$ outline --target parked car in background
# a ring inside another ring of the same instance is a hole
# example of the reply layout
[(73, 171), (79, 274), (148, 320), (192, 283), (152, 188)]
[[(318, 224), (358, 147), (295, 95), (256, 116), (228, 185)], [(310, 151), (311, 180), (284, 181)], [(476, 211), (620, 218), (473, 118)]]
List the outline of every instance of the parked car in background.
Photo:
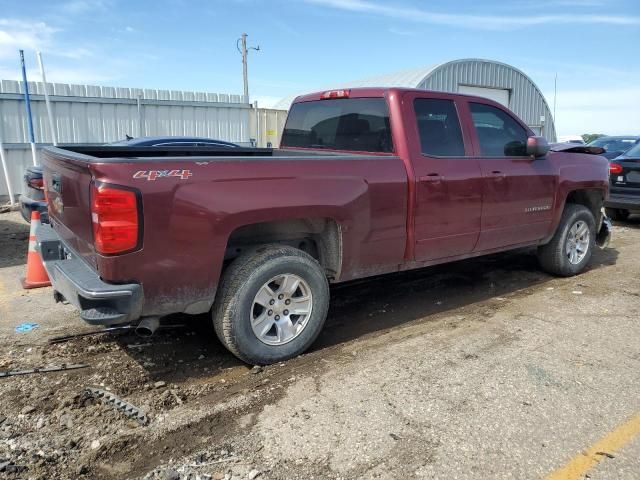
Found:
[(605, 151), (602, 155), (610, 160), (619, 156), (627, 151), (635, 145), (640, 143), (640, 136), (605, 136), (592, 141), (587, 145), (591, 146), (602, 147)]
[(566, 135), (564, 136), (558, 136), (557, 141), (557, 143), (569, 143), (581, 145), (582, 145), (586, 144), (580, 135)]
[[(41, 220), (46, 223), (48, 221), (47, 204), (44, 194), (43, 185), (42, 166), (29, 166), (24, 174), (25, 188), (24, 192), (19, 198), (20, 208), (22, 216), (27, 222), (30, 222), (32, 211), (39, 211), (41, 215)], [(151, 146), (164, 147), (204, 147), (237, 148), (236, 144), (220, 140), (202, 137), (163, 136), (145, 137), (140, 137), (136, 138), (128, 137), (124, 140), (111, 143), (106, 145), (137, 147), (147, 147)]]
[(607, 213), (613, 220), (626, 220), (631, 213), (640, 212), (640, 143), (638, 143), (622, 155), (617, 157), (610, 162), (610, 194), (609, 198), (605, 203)]
[(239, 148), (204, 152), (193, 147), (153, 151), (127, 146), (46, 148), (43, 157), (45, 186), (49, 200), (50, 225), (41, 225), (36, 232), (37, 244), (54, 289), (54, 300), (71, 302), (89, 324), (111, 325), (129, 323), (148, 334), (157, 328), (160, 317), (176, 313), (209, 314), (219, 339), (234, 354), (250, 364), (268, 364), (288, 359), (305, 351), (317, 337), (325, 323), (330, 295), (329, 284), (448, 262), (528, 246), (537, 246), (541, 268), (556, 275), (573, 276), (585, 270), (596, 247), (606, 245), (611, 230), (602, 208), (609, 189), (608, 161), (599, 155), (601, 148), (565, 145), (562, 151), (550, 151), (546, 141), (502, 105), (487, 98), (423, 90), (367, 88), (321, 92), (297, 98), (289, 111), (279, 149)]
[(25, 221), (30, 222), (32, 211), (39, 211), (41, 215), (41, 221), (48, 222), (47, 205), (44, 193), (42, 167), (40, 166), (29, 166), (25, 171), (23, 178), (25, 184), (24, 189), (24, 193), (20, 195), (19, 200), (21, 214)]
[(235, 148), (239, 146), (233, 143), (215, 139), (199, 137), (165, 136), (151, 136), (147, 137), (139, 137), (135, 138), (129, 137), (124, 140), (108, 144), (107, 145), (136, 147), (145, 146), (159, 146), (182, 147), (212, 147)]

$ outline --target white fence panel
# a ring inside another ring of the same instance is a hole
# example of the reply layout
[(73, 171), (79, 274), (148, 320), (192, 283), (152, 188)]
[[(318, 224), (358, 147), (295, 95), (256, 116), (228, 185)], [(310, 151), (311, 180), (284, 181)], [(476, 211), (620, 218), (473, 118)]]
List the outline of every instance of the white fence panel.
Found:
[[(190, 92), (132, 88), (124, 88), (61, 84), (48, 84), (55, 126), (59, 143), (106, 143), (124, 139), (126, 135), (135, 136), (158, 136), (177, 135), (202, 136), (246, 144), (253, 138), (250, 117), (253, 111), (250, 105), (242, 103), (242, 96), (205, 92)], [(2, 80), (0, 84), (0, 137), (5, 145), (13, 191), (21, 193), (23, 189), (23, 173), (25, 168), (32, 163), (29, 147), (25, 108), (21, 82)], [(44, 100), (44, 84), (37, 82), (29, 82), (35, 139), (37, 144), (49, 144), (53, 141), (49, 130), (46, 107)], [(5, 197), (8, 193), (3, 177), (0, 181), (0, 196)]]

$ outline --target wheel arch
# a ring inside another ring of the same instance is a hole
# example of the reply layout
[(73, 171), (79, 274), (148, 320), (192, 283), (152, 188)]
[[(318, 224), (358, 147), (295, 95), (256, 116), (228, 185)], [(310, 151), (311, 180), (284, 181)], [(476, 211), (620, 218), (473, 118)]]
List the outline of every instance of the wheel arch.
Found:
[(247, 251), (253, 250), (265, 245), (276, 244), (288, 245), (301, 250), (307, 253), (316, 259), (324, 270), (327, 277), (330, 281), (338, 279), (342, 270), (343, 248), (342, 227), (336, 219), (328, 217), (312, 217), (310, 218), (296, 218), (269, 220), (237, 226), (229, 234), (225, 249), (225, 266), (230, 262)]
[(575, 204), (582, 205), (589, 209), (593, 215), (596, 223), (596, 230), (598, 230), (603, 220), (602, 208), (604, 205), (604, 201), (606, 193), (603, 189), (591, 186), (582, 186), (570, 189), (560, 196), (562, 199), (557, 208), (553, 219), (552, 226), (548, 235), (540, 244), (546, 244), (552, 239), (560, 223), (561, 218), (567, 204)]

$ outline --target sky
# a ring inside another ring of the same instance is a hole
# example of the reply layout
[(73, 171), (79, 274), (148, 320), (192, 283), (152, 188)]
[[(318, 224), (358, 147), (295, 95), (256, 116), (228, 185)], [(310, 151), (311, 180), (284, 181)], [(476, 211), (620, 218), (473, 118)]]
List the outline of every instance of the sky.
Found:
[(251, 99), (266, 107), (287, 96), (316, 90), (347, 81), (463, 58), (482, 58), (504, 62), (523, 70), (539, 86), (553, 109), (554, 81), (557, 75), (556, 124), (558, 136), (587, 133), (640, 134), (640, 0), (398, 0), (221, 0), (199, 1), (173, 0), (47, 0), (0, 0), (0, 79), (20, 79), (19, 49), (25, 49), (29, 80), (40, 80), (35, 51), (43, 53), (48, 81), (56, 82), (242, 94), (242, 63), (235, 41), (246, 31), (249, 46), (260, 46), (260, 51), (249, 51), (249, 85)]

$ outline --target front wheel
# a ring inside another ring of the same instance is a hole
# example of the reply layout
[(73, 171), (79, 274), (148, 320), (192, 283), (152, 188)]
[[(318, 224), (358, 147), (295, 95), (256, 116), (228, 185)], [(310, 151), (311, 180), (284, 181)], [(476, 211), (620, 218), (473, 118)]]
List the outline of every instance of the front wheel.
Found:
[(583, 271), (590, 261), (595, 243), (596, 235), (595, 219), (591, 211), (583, 205), (573, 204), (567, 204), (555, 234), (549, 243), (538, 248), (538, 259), (543, 269), (552, 274), (566, 277), (575, 275)]
[(300, 250), (287, 246), (271, 245), (248, 253), (234, 260), (224, 273), (213, 310), (213, 322), (217, 335), (228, 350), (246, 363), (263, 365), (274, 363), (291, 358), (305, 351), (319, 335), (326, 318), (329, 302), (329, 291), (327, 279), (322, 268), (315, 259)]

